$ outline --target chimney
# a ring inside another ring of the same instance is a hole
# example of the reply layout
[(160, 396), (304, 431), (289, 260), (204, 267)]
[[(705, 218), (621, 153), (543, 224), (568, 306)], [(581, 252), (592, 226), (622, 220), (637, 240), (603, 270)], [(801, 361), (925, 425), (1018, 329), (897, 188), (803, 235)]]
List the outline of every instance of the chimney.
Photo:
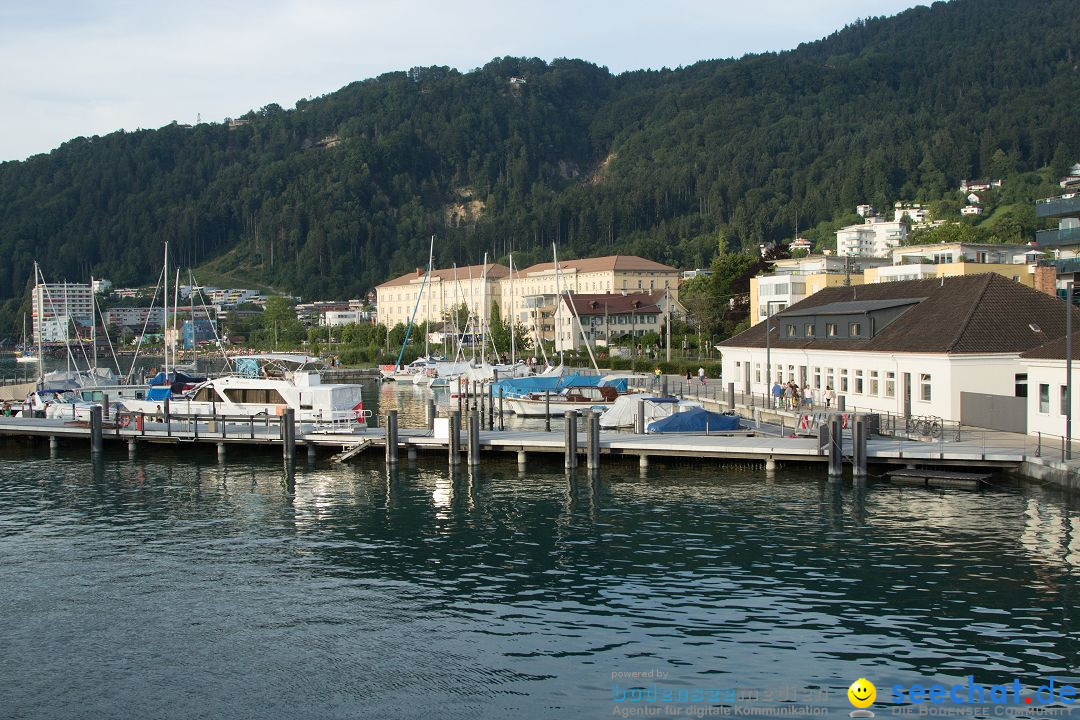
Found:
[(424, 274), (424, 269), (417, 266), (416, 271), (416, 277), (422, 277)]

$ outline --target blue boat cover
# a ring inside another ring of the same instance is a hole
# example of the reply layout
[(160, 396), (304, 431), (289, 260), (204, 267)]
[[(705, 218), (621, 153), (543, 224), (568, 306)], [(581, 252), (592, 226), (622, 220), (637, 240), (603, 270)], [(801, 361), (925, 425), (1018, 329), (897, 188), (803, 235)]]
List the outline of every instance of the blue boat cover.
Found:
[[(550, 390), (554, 395), (568, 387), (593, 387), (601, 385), (601, 376), (595, 375), (571, 375), (562, 377), (550, 376), (538, 376), (518, 378), (508, 378), (494, 383), (494, 392), (497, 397), (501, 388), (505, 397), (520, 397), (533, 393), (542, 393)], [(627, 378), (619, 378), (604, 384), (615, 388), (620, 393), (626, 392), (627, 386)]]
[(161, 402), (168, 398), (171, 398), (172, 390), (170, 386), (158, 386), (149, 388), (146, 395), (146, 399), (149, 401)]
[(721, 432), (739, 429), (739, 417), (731, 415), (726, 415), (698, 408), (692, 408), (649, 423), (647, 427), (647, 433), (703, 432), (707, 430), (711, 432)]

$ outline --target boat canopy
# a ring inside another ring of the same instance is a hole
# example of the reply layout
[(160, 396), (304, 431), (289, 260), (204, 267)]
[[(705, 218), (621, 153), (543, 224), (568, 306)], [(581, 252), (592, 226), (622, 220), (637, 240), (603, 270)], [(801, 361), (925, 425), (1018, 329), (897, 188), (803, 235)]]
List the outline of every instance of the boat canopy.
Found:
[(627, 378), (612, 378), (605, 383), (605, 378), (595, 375), (571, 375), (553, 376), (534, 376), (518, 378), (509, 378), (495, 382), (493, 386), (496, 397), (501, 389), (505, 397), (523, 397), (532, 393), (541, 393), (549, 391), (553, 394), (558, 394), (569, 387), (588, 387), (607, 386), (614, 387), (620, 394), (627, 390)]
[(692, 408), (685, 411), (675, 413), (667, 417), (649, 423), (646, 428), (648, 433), (705, 432), (720, 432), (737, 430), (740, 425), (738, 416), (726, 415), (706, 410), (702, 408)]
[(669, 415), (676, 411), (680, 402), (677, 398), (669, 397), (658, 397), (648, 393), (634, 393), (619, 396), (615, 403), (602, 414), (600, 420), (600, 426), (606, 428), (633, 427), (636, 421), (638, 401), (645, 401), (645, 419), (646, 423)]

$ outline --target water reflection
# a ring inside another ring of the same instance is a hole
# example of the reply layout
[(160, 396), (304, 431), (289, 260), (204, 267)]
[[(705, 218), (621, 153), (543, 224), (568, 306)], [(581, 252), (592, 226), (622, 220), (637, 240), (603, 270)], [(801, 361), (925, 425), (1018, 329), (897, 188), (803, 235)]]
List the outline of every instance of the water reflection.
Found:
[[(100, 463), (86, 463), (85, 448), (64, 449), (51, 461), (46, 448), (0, 444), (0, 601), (5, 608), (5, 667), (0, 686), (19, 716), (104, 714), (119, 700), (133, 714), (163, 716), (198, 696), (207, 715), (250, 714), (240, 699), (290, 697), (318, 716), (407, 716), (482, 717), (610, 714), (610, 671), (660, 668), (681, 685), (770, 687), (793, 683), (830, 689), (829, 708), (846, 712), (842, 691), (854, 677), (869, 676), (880, 687), (936, 679), (1073, 676), (1078, 628), (1071, 612), (1080, 542), (1080, 511), (1073, 496), (1034, 486), (1009, 486), (982, 492), (839, 482), (780, 469), (770, 481), (760, 469), (654, 465), (642, 479), (633, 463), (566, 473), (555, 463), (520, 469), (514, 461), (448, 471), (441, 455), (392, 471), (377, 461), (288, 472), (279, 462), (237, 454), (220, 466), (211, 452), (192, 459), (170, 448), (148, 448), (135, 460), (107, 455)], [(261, 717), (294, 717), (295, 705), (269, 703)]]

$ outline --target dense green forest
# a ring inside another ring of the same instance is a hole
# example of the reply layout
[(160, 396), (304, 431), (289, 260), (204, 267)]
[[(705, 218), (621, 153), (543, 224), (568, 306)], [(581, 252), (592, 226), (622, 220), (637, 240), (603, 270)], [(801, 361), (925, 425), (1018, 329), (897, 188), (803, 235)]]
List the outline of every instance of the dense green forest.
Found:
[(236, 120), (76, 138), (50, 153), (0, 165), (0, 333), (14, 334), (35, 258), (50, 278), (108, 277), (118, 284), (152, 283), (159, 273), (162, 242), (168, 240), (179, 263), (197, 268), (203, 282), (253, 283), (313, 298), (359, 296), (387, 277), (425, 263), (429, 235), (437, 234), (437, 263), (476, 262), (486, 250), (497, 258), (513, 248), (518, 266), (548, 257), (554, 241), (564, 257), (630, 252), (685, 267), (709, 264), (719, 248), (748, 248), (793, 236), (796, 222), (806, 235), (821, 241), (863, 201), (884, 209), (897, 199), (937, 202), (953, 197), (962, 178), (1008, 175), (1015, 201), (1045, 189), (1048, 169), (1080, 160), (1080, 6), (1073, 0), (954, 0), (884, 18), (860, 20), (827, 37), (786, 52), (701, 62), (685, 68), (613, 73), (582, 60), (499, 59), (465, 74), (446, 67), (417, 68), (358, 82), (288, 110), (272, 104)]

